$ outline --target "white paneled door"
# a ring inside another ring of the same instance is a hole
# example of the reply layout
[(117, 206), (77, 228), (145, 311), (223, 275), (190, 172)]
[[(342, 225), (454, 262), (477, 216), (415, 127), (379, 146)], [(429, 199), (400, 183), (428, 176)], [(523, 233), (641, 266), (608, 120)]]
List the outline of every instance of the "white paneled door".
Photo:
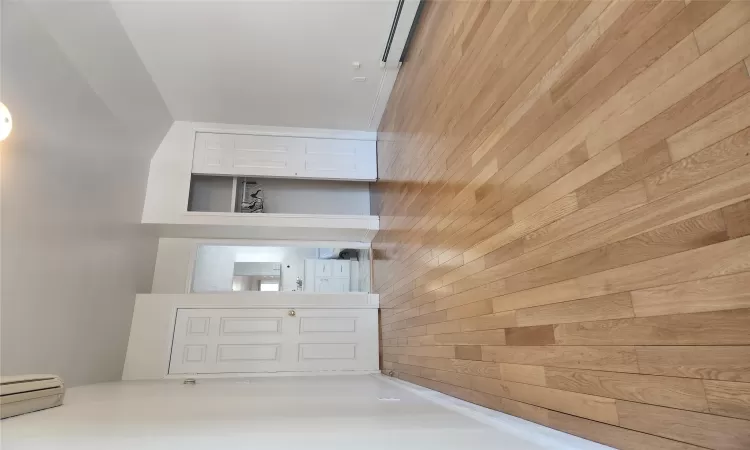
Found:
[(318, 179), (345, 180), (363, 180), (372, 181), (377, 179), (376, 141), (308, 138), (243, 134), (196, 132), (192, 173), (201, 174)]
[(303, 165), (300, 155), (304, 153), (306, 143), (305, 139), (267, 136), (243, 135), (216, 133), (200, 133), (196, 135), (192, 173), (204, 174), (229, 175), (245, 175), (278, 177), (283, 176), (292, 177), (297, 176), (303, 170)]
[(200, 374), (317, 371), (378, 370), (378, 347), (377, 310), (367, 309), (178, 309), (176, 319), (169, 370), (169, 374)]

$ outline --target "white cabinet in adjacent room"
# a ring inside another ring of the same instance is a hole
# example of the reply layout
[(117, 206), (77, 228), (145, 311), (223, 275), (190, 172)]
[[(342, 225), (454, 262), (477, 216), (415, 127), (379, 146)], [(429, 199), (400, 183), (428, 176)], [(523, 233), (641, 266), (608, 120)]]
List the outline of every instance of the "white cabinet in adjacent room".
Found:
[(333, 273), (333, 260), (315, 260), (315, 268), (314, 273), (316, 277), (331, 277)]
[(334, 293), (339, 292), (350, 292), (352, 288), (351, 265), (357, 263), (349, 260), (337, 260), (305, 259), (305, 276), (304, 280), (305, 286), (304, 290), (308, 292)]
[(177, 310), (169, 370), (169, 374), (205, 374), (238, 373), (339, 371), (378, 371), (378, 332), (377, 309), (229, 309), (181, 308)]
[(332, 276), (339, 278), (344, 278), (349, 279), (351, 270), (350, 270), (352, 263), (350, 260), (332, 260)]

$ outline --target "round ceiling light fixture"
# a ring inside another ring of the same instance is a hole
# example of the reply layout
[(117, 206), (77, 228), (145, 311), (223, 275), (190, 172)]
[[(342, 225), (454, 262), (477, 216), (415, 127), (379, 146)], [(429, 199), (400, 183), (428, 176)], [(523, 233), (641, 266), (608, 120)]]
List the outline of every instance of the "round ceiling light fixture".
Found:
[(12, 118), (10, 113), (7, 107), (0, 101), (0, 142), (6, 139), (10, 133), (12, 129)]

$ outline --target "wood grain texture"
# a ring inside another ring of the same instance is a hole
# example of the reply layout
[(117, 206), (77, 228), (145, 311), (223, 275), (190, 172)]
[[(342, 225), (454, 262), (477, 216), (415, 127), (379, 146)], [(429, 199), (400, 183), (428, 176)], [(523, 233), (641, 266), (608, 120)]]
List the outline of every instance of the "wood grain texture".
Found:
[(750, 384), (746, 383), (703, 380), (709, 408), (712, 413), (744, 419), (750, 419)]
[(576, 368), (600, 369), (618, 372), (638, 372), (634, 347), (608, 346), (595, 347), (587, 346), (522, 346), (518, 347), (510, 346), (482, 346), (482, 360), (488, 361), (504, 362), (514, 364), (522, 364)]
[(481, 346), (475, 345), (471, 346), (467, 345), (460, 345), (456, 347), (455, 354), (457, 359), (473, 360), (478, 361), (482, 361), (482, 353)]
[(471, 385), (473, 389), (501, 397), (508, 398), (525, 403), (536, 405), (545, 408), (568, 413), (605, 423), (618, 424), (618, 416), (614, 400), (607, 398), (525, 384), (478, 377), (473, 377)]
[(553, 325), (544, 325), (542, 326), (534, 326), (528, 327), (510, 328), (505, 331), (506, 335), (506, 341), (508, 345), (522, 346), (526, 345), (537, 346), (555, 344), (555, 333)]
[(555, 343), (561, 345), (750, 345), (750, 309), (734, 310), (625, 319), (555, 325), (554, 338)]
[(446, 344), (467, 345), (471, 344), (490, 345), (503, 345), (506, 343), (505, 330), (476, 331), (456, 333), (438, 334), (434, 336), (432, 340), (436, 343), (445, 345)]
[(556, 368), (547, 368), (545, 372), (546, 378), (546, 386), (560, 389), (618, 399), (704, 412), (708, 411), (705, 392), (701, 381), (674, 377), (667, 377), (585, 370), (572, 370)]
[(427, 2), (378, 130), (379, 181), (372, 185), (373, 208), (381, 217), (381, 229), (373, 243), (373, 284), (380, 295), (383, 367), (404, 379), (485, 406), (620, 448), (655, 449), (748, 448), (742, 429), (750, 429), (746, 385), (750, 385), (750, 53), (750, 8), (745, 0), (682, 0), (522, 1), (501, 0), (488, 2)]
[(633, 317), (634, 313), (630, 293), (615, 294), (592, 298), (517, 310), (515, 312), (515, 323), (520, 326), (527, 326), (547, 324), (557, 324)]
[(745, 236), (750, 234), (750, 201), (745, 201), (724, 207), (722, 211), (727, 228), (727, 232), (730, 238), (735, 238)]
[(673, 439), (678, 438), (694, 445), (724, 450), (743, 450), (750, 447), (750, 429), (745, 421), (713, 415), (617, 400), (617, 408), (620, 425), (627, 428), (660, 436)]
[(665, 346), (643, 346), (636, 348), (637, 358), (641, 373), (685, 377), (721, 380), (750, 382), (750, 346)]
[(745, 308), (750, 307), (750, 272), (743, 272), (738, 274), (705, 279), (689, 282), (635, 291), (631, 292), (634, 310), (637, 316), (650, 316)]
[(547, 414), (547, 426), (622, 450), (660, 449), (667, 450), (697, 450), (705, 448), (656, 436), (598, 422), (562, 413), (552, 411)]

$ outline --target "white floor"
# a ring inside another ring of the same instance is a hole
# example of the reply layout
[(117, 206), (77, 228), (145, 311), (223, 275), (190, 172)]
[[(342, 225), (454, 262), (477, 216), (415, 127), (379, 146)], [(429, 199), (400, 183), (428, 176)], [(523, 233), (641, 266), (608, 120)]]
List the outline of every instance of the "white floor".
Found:
[(184, 385), (179, 381), (129, 382), (107, 383), (70, 389), (61, 407), (3, 420), (0, 424), (0, 447), (4, 450), (29, 449), (183, 449), (383, 449), (394, 450), (501, 449), (524, 450), (559, 449), (604, 449), (608, 448), (509, 416), (468, 404), (416, 386), (377, 375), (338, 377), (300, 377), (199, 380), (197, 385)]

